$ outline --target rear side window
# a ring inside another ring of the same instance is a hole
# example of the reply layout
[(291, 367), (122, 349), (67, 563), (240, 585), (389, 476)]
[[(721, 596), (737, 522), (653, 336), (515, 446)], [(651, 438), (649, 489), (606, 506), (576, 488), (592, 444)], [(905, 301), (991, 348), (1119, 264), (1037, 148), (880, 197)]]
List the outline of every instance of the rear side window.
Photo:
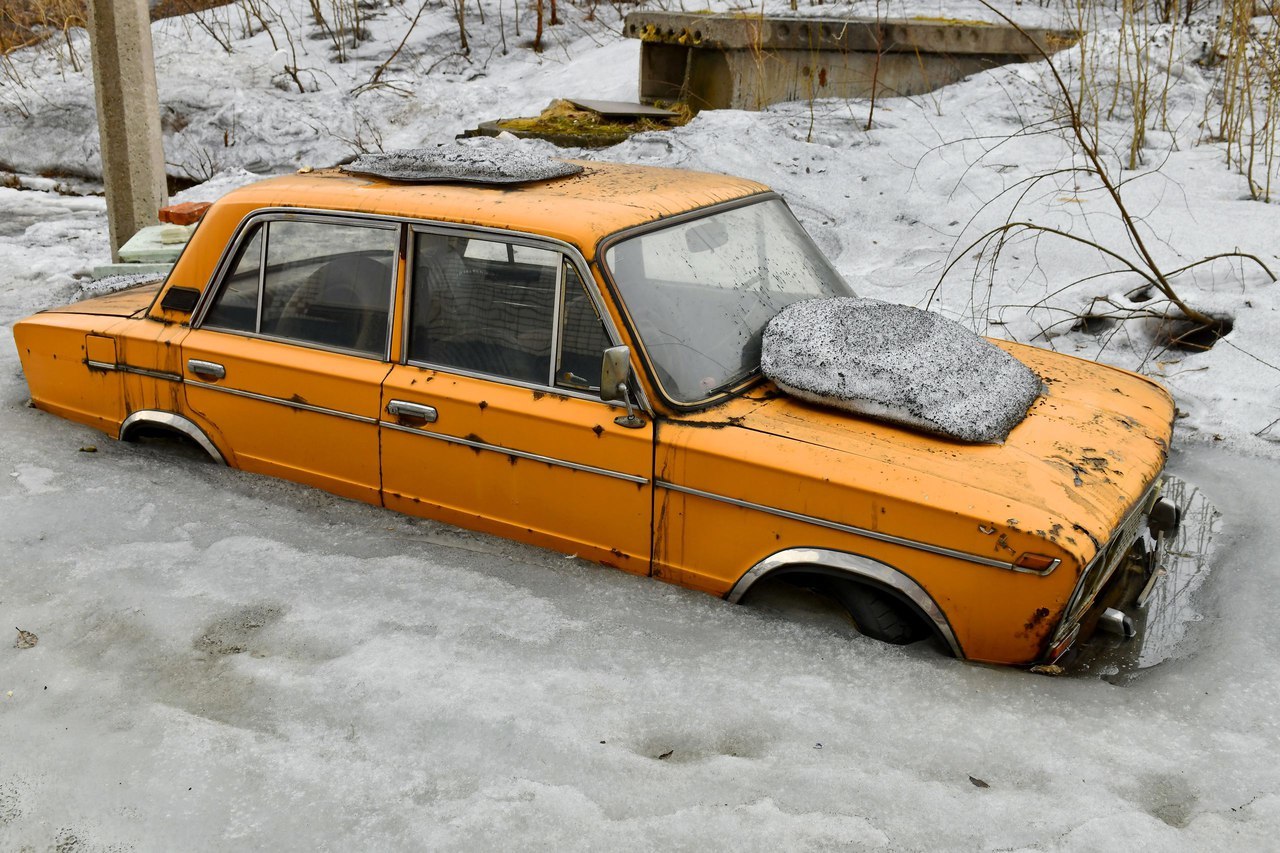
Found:
[(386, 353), (398, 241), (398, 229), (305, 220), (278, 220), (263, 224), (243, 247), (202, 325), (213, 328), (250, 332), (287, 340), (380, 356)]

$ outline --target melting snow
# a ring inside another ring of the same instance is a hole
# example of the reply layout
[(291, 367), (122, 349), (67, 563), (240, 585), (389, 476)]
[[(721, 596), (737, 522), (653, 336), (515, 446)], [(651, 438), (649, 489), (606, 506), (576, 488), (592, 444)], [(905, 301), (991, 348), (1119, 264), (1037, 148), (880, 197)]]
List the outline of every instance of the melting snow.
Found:
[(959, 324), (927, 311), (872, 299), (852, 297), (803, 301), (785, 308), (769, 323), (763, 338), (762, 371), (783, 390), (799, 398), (969, 442), (1000, 443), (1021, 420), (1042, 389), (1041, 380), (1022, 363)]
[(150, 271), (152, 272), (134, 273), (107, 276), (100, 279), (81, 283), (81, 290), (86, 297), (106, 295), (130, 288), (160, 281), (166, 278), (167, 273)]
[(410, 182), (460, 182), (484, 184), (505, 184), (528, 183), (575, 175), (583, 171), (582, 167), (498, 139), (482, 138), (469, 142), (432, 149), (417, 149), (362, 154), (351, 163), (341, 168), (346, 172)]

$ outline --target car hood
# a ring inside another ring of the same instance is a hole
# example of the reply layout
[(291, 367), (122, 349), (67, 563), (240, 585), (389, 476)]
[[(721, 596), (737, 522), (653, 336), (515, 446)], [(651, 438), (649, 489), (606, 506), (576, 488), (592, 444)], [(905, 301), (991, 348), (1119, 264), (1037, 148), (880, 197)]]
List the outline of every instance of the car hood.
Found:
[[(946, 511), (987, 520), (1004, 529), (1018, 529), (1050, 539), (1086, 562), (1164, 468), (1175, 408), (1163, 387), (1137, 374), (1037, 348), (993, 340), (1033, 370), (1045, 382), (1046, 390), (1002, 445), (964, 444), (789, 398), (767, 384), (747, 396), (699, 414), (730, 427), (811, 445), (840, 454), (861, 457), (855, 464), (830, 466), (831, 453), (790, 454), (790, 458), (815, 469), (801, 472), (825, 482), (845, 481), (848, 486), (875, 490), (908, 502), (932, 504)], [(906, 474), (863, 483), (890, 470)]]

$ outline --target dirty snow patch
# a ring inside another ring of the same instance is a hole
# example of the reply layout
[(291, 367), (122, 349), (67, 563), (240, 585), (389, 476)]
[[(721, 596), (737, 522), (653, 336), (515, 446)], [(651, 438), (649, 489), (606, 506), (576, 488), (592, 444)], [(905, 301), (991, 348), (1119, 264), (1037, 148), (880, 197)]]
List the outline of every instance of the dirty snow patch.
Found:
[(1002, 442), (1042, 391), (1042, 382), (1030, 369), (1002, 350), (957, 323), (930, 312), (872, 299), (851, 297), (797, 302), (776, 315), (765, 330), (762, 347), (762, 371), (784, 391), (807, 401), (824, 404), (963, 441), (985, 443)]
[(106, 276), (100, 279), (82, 282), (80, 286), (82, 294), (87, 298), (107, 295), (131, 288), (162, 281), (167, 277), (167, 273), (163, 272), (150, 271), (141, 273), (134, 273)]
[(575, 175), (583, 171), (583, 167), (495, 139), (478, 139), (468, 143), (431, 149), (414, 149), (362, 154), (349, 164), (341, 167), (345, 172), (409, 182), (456, 182), (486, 184), (509, 184), (528, 183)]

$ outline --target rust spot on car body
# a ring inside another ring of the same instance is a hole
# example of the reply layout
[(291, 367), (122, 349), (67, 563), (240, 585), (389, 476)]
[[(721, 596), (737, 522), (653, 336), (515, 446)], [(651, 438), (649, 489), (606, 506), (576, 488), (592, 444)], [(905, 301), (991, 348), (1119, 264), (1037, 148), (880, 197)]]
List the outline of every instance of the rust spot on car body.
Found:
[(1042, 607), (1036, 610), (1028, 621), (1024, 626), (1027, 632), (1034, 631), (1050, 614), (1050, 610), (1046, 608)]

